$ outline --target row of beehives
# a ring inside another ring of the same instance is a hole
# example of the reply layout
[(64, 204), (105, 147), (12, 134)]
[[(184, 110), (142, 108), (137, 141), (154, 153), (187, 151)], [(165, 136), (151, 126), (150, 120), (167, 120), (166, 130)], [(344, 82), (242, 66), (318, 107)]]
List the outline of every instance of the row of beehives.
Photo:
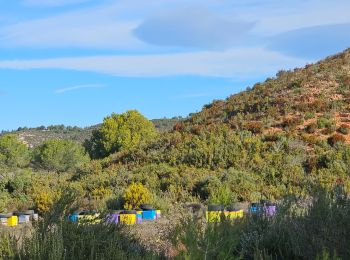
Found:
[(4, 214), (0, 214), (0, 225), (3, 226), (14, 227), (19, 225), (20, 224), (27, 224), (31, 222), (32, 221), (37, 221), (38, 219), (38, 214), (35, 213), (34, 210), (27, 210), (29, 211), (21, 212), (17, 212)]
[[(120, 224), (131, 225), (140, 224), (144, 221), (153, 221), (161, 218), (161, 211), (148, 207), (141, 210), (115, 210), (106, 215), (106, 222), (109, 224)], [(86, 222), (93, 223), (97, 223), (101, 221), (100, 214), (96, 212), (94, 212), (83, 210), (85, 211), (79, 211), (69, 216), (69, 220), (76, 223), (82, 223)]]
[[(238, 209), (234, 207), (229, 207), (225, 208), (224, 206), (220, 205), (210, 205), (208, 206), (208, 210), (206, 213), (206, 218), (207, 222), (212, 223), (221, 222), (223, 219), (230, 220), (240, 219), (244, 217), (244, 210), (242, 209)], [(277, 213), (277, 208), (276, 204), (266, 201), (261, 201), (258, 203), (252, 203), (249, 208), (249, 212), (252, 214), (263, 214), (267, 216), (273, 216)]]

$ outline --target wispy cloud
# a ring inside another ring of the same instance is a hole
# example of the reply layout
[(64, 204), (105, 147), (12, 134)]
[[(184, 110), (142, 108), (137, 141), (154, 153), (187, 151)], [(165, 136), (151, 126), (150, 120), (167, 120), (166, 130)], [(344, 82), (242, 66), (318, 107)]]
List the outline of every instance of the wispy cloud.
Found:
[(47, 48), (84, 48), (131, 49), (146, 45), (132, 35), (132, 31), (139, 23), (131, 19), (123, 19), (119, 18), (123, 7), (118, 5), (103, 5), (92, 8), (85, 8), (61, 13), (36, 19), (23, 21), (5, 26), (0, 26), (0, 48), (5, 47), (9, 48), (22, 47)]
[(22, 2), (24, 5), (35, 6), (55, 7), (60, 6), (77, 4), (90, 1), (92, 0), (23, 0)]
[(185, 75), (223, 77), (241, 79), (249, 79), (252, 75), (259, 76), (271, 75), (281, 69), (289, 69), (302, 66), (313, 61), (290, 57), (273, 51), (265, 50), (261, 48), (242, 48), (222, 52), (206, 51), (186, 53), (169, 54), (139, 55), (103, 56), (83, 57), (77, 57), (35, 60), (18, 60), (0, 61), (0, 69), (64, 69), (109, 74), (109, 75), (127, 77), (155, 77)]
[(6, 96), (8, 94), (6, 92), (0, 91), (0, 97)]
[(67, 92), (79, 90), (83, 89), (96, 88), (103, 88), (106, 86), (103, 84), (87, 84), (85, 85), (79, 85), (68, 87), (62, 88), (55, 90), (55, 93), (58, 94), (62, 94)]

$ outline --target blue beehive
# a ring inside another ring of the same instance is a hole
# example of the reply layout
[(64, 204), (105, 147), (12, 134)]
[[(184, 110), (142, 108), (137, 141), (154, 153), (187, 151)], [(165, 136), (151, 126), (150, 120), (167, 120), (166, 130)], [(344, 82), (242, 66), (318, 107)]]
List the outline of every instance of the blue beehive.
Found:
[(69, 216), (69, 220), (72, 222), (77, 223), (79, 218), (79, 212), (76, 212), (70, 215)]
[(252, 203), (250, 208), (250, 212), (253, 213), (258, 213), (260, 210), (260, 205), (257, 203)]
[(142, 212), (142, 216), (143, 220), (156, 220), (157, 214), (156, 210), (145, 210)]

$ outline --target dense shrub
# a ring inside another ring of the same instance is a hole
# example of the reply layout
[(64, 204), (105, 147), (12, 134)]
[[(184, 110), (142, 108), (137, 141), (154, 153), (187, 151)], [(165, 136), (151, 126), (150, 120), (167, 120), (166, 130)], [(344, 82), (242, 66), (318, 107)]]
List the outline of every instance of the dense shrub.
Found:
[(123, 196), (124, 206), (125, 209), (130, 209), (130, 210), (139, 208), (141, 204), (146, 204), (150, 203), (152, 198), (151, 195), (150, 191), (140, 183), (132, 183), (124, 192)]

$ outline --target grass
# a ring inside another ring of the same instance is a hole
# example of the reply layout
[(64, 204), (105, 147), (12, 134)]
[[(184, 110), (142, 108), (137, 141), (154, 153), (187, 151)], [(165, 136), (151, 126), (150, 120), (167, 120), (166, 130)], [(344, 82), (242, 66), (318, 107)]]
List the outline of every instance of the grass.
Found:
[[(203, 219), (185, 218), (179, 224), (172, 238), (173, 245), (178, 251), (177, 259), (320, 259), (324, 260), (333, 259), (350, 259), (350, 199), (346, 196), (341, 187), (330, 193), (319, 191), (306, 201), (294, 198), (286, 198), (280, 206), (277, 215), (273, 217), (269, 217), (262, 214), (254, 215), (247, 215), (244, 219), (207, 224)], [(139, 243), (135, 237), (130, 234), (128, 227), (102, 224), (84, 224), (78, 225), (68, 222), (65, 217), (68, 209), (74, 197), (69, 194), (56, 204), (52, 212), (36, 225), (32, 233), (22, 237), (20, 241), (12, 236), (2, 236), (0, 240), (0, 255), (5, 259), (43, 259), (47, 260), (66, 259), (161, 259), (165, 257), (146, 250)]]
[(339, 189), (331, 194), (323, 191), (314, 194), (313, 199), (309, 206), (301, 205), (301, 200), (291, 199), (286, 199), (280, 207), (279, 212), (275, 217), (269, 217), (262, 215), (249, 215), (241, 221), (233, 222), (225, 221), (221, 223), (207, 225), (196, 220), (187, 219), (179, 227), (179, 231), (173, 242), (180, 251), (179, 259), (326, 259), (350, 259), (350, 250), (349, 246), (350, 240), (350, 199)]
[(144, 249), (138, 242), (129, 232), (127, 227), (105, 224), (103, 220), (97, 224), (88, 223), (77, 225), (68, 221), (66, 215), (74, 197), (70, 194), (66, 194), (55, 206), (53, 210), (42, 219), (34, 228), (31, 234), (23, 234), (20, 242), (14, 235), (4, 235), (0, 240), (0, 255), (5, 259), (51, 260), (64, 259), (87, 259), (91, 260), (104, 259), (158, 259), (162, 257)]

